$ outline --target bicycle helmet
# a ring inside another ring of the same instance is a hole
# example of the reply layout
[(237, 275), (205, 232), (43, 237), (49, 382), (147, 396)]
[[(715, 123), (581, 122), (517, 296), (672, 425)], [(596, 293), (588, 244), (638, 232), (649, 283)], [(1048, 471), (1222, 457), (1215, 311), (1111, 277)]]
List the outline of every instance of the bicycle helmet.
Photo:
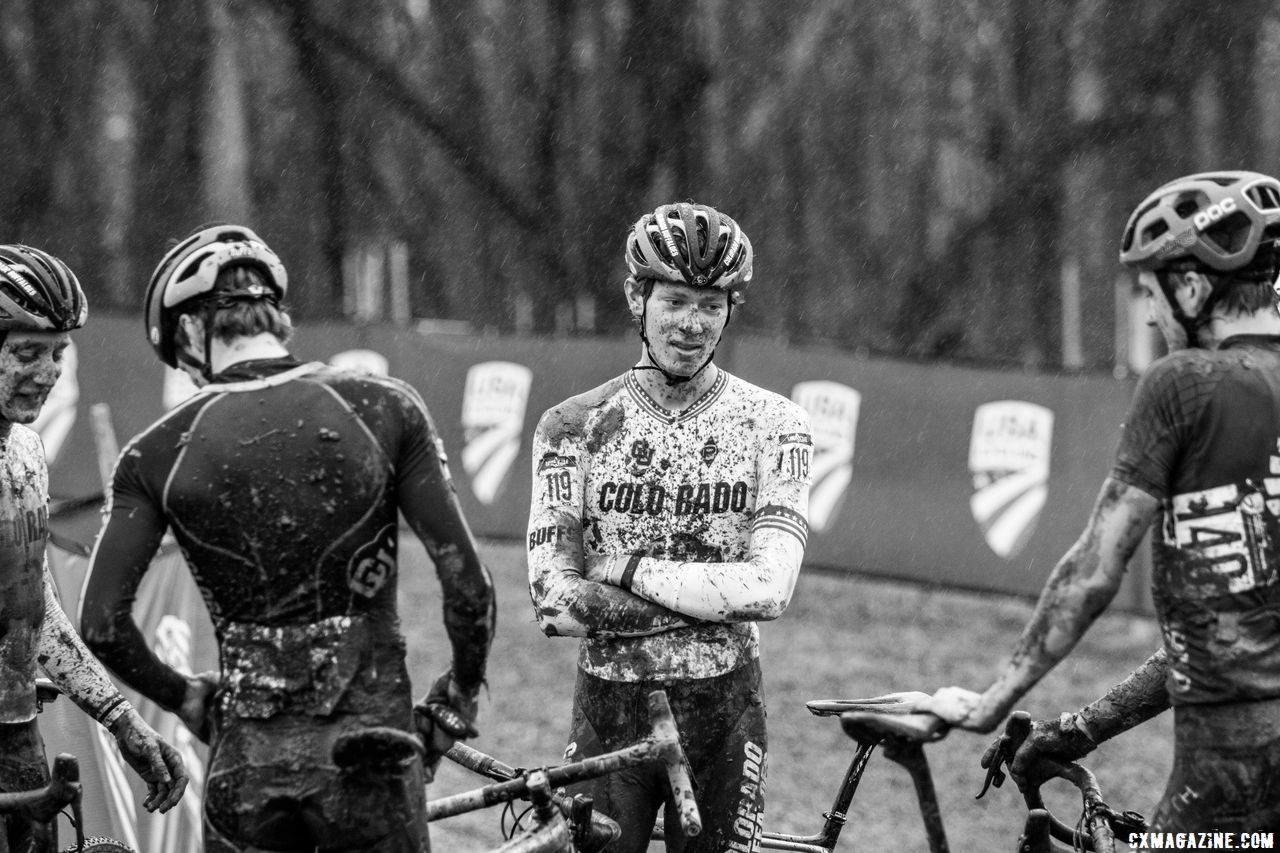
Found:
[(686, 376), (672, 373), (661, 366), (653, 352), (646, 330), (648, 298), (654, 281), (712, 289), (727, 293), (729, 313), (725, 323), (732, 314), (732, 305), (743, 302), (743, 293), (752, 276), (753, 253), (750, 242), (735, 221), (711, 207), (690, 202), (661, 205), (653, 213), (642, 216), (628, 232), (625, 256), (632, 278), (643, 285), (643, 308), (638, 320), (641, 339), (652, 363), (634, 368), (655, 370), (663, 374), (670, 386), (692, 381), (714, 359), (715, 347), (699, 369)]
[(75, 275), (64, 262), (44, 251), (20, 244), (0, 245), (0, 334), (13, 330), (52, 331), (70, 331), (84, 326), (88, 313), (87, 300)]
[[(213, 307), (222, 307), (233, 302), (265, 299), (278, 303), (287, 292), (287, 273), (278, 256), (249, 228), (230, 224), (216, 224), (200, 228), (171, 248), (156, 267), (147, 288), (144, 307), (148, 341), (165, 364), (176, 368), (179, 356), (174, 345), (175, 324), (179, 306), (203, 302)], [(220, 270), (233, 266), (251, 266), (261, 270), (269, 286), (254, 285), (244, 290), (215, 289)]]
[(729, 291), (733, 302), (742, 302), (742, 294), (752, 277), (753, 254), (750, 242), (735, 221), (711, 207), (692, 203), (660, 205), (655, 211), (640, 218), (633, 226), (627, 238), (626, 260), (632, 276), (638, 280), (656, 280)]
[[(1120, 262), (1126, 266), (1152, 272), (1175, 320), (1186, 334), (1187, 345), (1197, 345), (1199, 330), (1211, 320), (1213, 306), (1234, 282), (1275, 282), (1280, 258), (1276, 245), (1280, 234), (1280, 181), (1266, 175), (1245, 170), (1193, 174), (1167, 183), (1150, 194), (1131, 214), (1122, 239)], [(1177, 302), (1171, 273), (1191, 271), (1214, 275), (1213, 286), (1191, 318)]]
[(1243, 170), (1193, 174), (1167, 183), (1150, 194), (1132, 213), (1125, 228), (1120, 253), (1121, 264), (1139, 269), (1157, 270), (1179, 260), (1195, 261), (1216, 273), (1232, 272), (1248, 267), (1253, 261), (1266, 232), (1280, 223), (1280, 180), (1258, 173)]

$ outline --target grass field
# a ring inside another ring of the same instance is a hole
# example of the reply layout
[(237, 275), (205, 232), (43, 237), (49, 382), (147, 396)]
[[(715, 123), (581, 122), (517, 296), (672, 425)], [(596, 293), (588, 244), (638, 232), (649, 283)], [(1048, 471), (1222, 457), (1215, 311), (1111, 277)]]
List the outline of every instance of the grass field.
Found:
[[(816, 832), (852, 753), (836, 719), (811, 717), (802, 703), (814, 698), (862, 698), (899, 690), (931, 691), (947, 684), (984, 688), (1030, 615), (1031, 601), (950, 591), (857, 576), (805, 571), (783, 618), (761, 626), (770, 743), (766, 827), (786, 832)], [(482, 735), (471, 744), (511, 765), (529, 767), (558, 763), (568, 731), (577, 641), (545, 638), (534, 622), (525, 583), (524, 551), (518, 544), (484, 543), (481, 550), (494, 576), (499, 602), (499, 621), (479, 723)], [(975, 802), (984, 774), (977, 761), (990, 738), (960, 731), (927, 749), (952, 850), (962, 853), (1013, 850), (1026, 809), (1012, 782)], [(1159, 643), (1158, 631), (1151, 619), (1107, 614), (1094, 626), (1074, 654), (1029, 695), (1022, 707), (1036, 717), (1052, 716), (1090, 701), (1143, 660)], [(838, 849), (848, 851), (926, 851), (926, 844), (910, 781), (902, 769), (876, 754), (864, 777)], [(1167, 714), (1114, 740), (1085, 762), (1097, 775), (1109, 804), (1150, 814), (1167, 777), (1171, 758), (1171, 718)], [(409, 641), (411, 671), (418, 686), (448, 664), (448, 653), (440, 625), (441, 597), (432, 570), (407, 536), (402, 564), (402, 616)], [(432, 823), (434, 851), (485, 851), (500, 844), (499, 808)], [(480, 787), (485, 781), (446, 762), (428, 792), (432, 798)], [(1070, 823), (1079, 815), (1079, 797), (1064, 783), (1044, 790), (1051, 808)]]

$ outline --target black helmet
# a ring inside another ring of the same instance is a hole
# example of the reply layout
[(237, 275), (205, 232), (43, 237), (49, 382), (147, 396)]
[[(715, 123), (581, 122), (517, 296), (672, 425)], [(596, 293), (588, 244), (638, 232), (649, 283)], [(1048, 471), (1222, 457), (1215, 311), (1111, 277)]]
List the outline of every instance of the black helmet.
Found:
[[(250, 229), (238, 225), (218, 224), (201, 228), (170, 249), (158, 264), (148, 284), (144, 307), (148, 341), (166, 365), (177, 367), (177, 356), (173, 341), (175, 309), (185, 303), (215, 297), (236, 300), (268, 299), (278, 303), (287, 292), (287, 273), (278, 256)], [(214, 290), (219, 272), (227, 266), (253, 266), (261, 271), (268, 284), (267, 288), (257, 286), (238, 292)]]
[(65, 263), (44, 251), (20, 244), (0, 245), (0, 332), (15, 330), (48, 331), (70, 331), (84, 326), (88, 315), (87, 300), (76, 277)]

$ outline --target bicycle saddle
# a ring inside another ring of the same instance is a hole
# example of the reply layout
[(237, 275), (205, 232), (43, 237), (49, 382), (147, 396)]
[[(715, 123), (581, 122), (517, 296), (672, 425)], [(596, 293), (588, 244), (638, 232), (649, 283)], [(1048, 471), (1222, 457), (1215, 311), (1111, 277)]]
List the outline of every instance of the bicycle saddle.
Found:
[(904, 740), (917, 743), (940, 740), (949, 728), (942, 719), (930, 713), (897, 712), (888, 714), (869, 711), (848, 711), (840, 715), (841, 725), (846, 734), (860, 742), (880, 742), (890, 739)]
[(849, 712), (864, 712), (872, 714), (900, 715), (913, 713), (920, 702), (929, 698), (929, 694), (918, 691), (906, 691), (886, 694), (868, 699), (845, 699), (811, 700), (805, 703), (808, 710), (816, 716), (837, 716)]

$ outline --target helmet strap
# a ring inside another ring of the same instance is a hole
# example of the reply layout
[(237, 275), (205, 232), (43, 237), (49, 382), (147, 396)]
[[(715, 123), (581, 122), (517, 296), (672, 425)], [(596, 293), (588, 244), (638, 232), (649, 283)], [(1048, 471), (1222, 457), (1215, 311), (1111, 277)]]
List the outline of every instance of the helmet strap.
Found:
[(1212, 286), (1208, 295), (1200, 305), (1194, 317), (1187, 315), (1179, 303), (1175, 295), (1176, 288), (1172, 279), (1173, 275), (1194, 271), (1204, 275), (1202, 271), (1193, 268), (1156, 271), (1157, 281), (1169, 307), (1173, 318), (1182, 329), (1186, 337), (1185, 346), (1189, 348), (1200, 348), (1199, 333), (1211, 320), (1212, 308), (1221, 294), (1222, 288)]
[(646, 332), (647, 318), (647, 303), (652, 287), (652, 282), (646, 282), (643, 295), (642, 312), (640, 319), (640, 335), (650, 362), (646, 365), (637, 365), (631, 369), (636, 370), (655, 370), (661, 373), (665, 378), (668, 386), (674, 387), (690, 382), (711, 364), (723, 335), (723, 329), (727, 327), (732, 316), (733, 298), (732, 293), (729, 294), (726, 320), (720, 336), (708, 357), (699, 368), (689, 375), (679, 375), (671, 372), (662, 367), (653, 351)]

